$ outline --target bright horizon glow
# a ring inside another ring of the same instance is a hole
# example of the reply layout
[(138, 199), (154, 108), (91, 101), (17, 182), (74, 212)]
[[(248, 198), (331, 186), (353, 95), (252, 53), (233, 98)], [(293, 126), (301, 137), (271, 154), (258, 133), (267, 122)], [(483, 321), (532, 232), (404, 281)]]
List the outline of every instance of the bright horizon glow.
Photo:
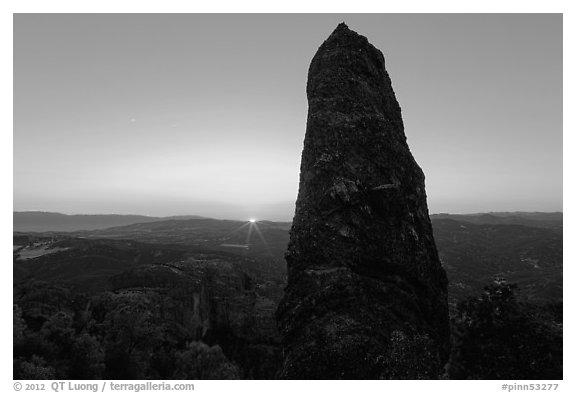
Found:
[(257, 220), (254, 218), (250, 218), (249, 221), (251, 223), (255, 223)]
[(382, 51), (402, 112), (408, 146), (425, 174), (429, 213), (463, 213), (501, 211), (563, 211), (562, 92), (562, 14), (76, 14), (15, 14), (13, 20), (13, 211), (39, 210), (75, 214), (137, 214), (155, 216), (198, 215), (208, 217), (242, 220), (252, 216), (284, 222), (293, 219), (298, 188), (300, 163), (307, 116), (306, 83), (308, 68), (316, 50), (342, 20)]

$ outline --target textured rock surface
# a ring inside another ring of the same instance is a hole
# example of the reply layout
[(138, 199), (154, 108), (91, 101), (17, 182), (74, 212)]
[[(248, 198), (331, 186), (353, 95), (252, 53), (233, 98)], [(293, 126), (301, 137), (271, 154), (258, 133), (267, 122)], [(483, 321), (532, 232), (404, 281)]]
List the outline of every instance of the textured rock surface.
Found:
[(142, 265), (111, 278), (116, 293), (123, 296), (139, 296), (157, 305), (162, 320), (174, 320), (185, 330), (192, 340), (221, 346), (228, 358), (241, 365), (241, 377), (248, 379), (269, 379), (274, 377), (280, 359), (279, 336), (274, 317), (277, 299), (267, 297), (259, 288), (255, 288), (252, 279), (241, 270), (234, 259), (215, 258), (209, 255), (196, 254), (177, 262)]
[(309, 110), (301, 165), (300, 186), (287, 254), (288, 284), (277, 314), (284, 344), (284, 364), (279, 374), (280, 378), (319, 379), (438, 378), (448, 355), (447, 278), (438, 258), (427, 208), (423, 173), (411, 155), (406, 141), (400, 107), (393, 92), (382, 54), (364, 38), (341, 23), (318, 50), (309, 68), (307, 91)]

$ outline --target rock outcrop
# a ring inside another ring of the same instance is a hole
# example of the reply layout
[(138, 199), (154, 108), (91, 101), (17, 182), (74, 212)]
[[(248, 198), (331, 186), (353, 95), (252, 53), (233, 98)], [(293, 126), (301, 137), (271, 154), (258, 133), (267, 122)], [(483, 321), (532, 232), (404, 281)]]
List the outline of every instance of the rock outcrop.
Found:
[(215, 257), (208, 254), (195, 254), (182, 260), (159, 264), (145, 264), (124, 272), (111, 278), (115, 296), (138, 297), (155, 306), (163, 321), (174, 321), (192, 340), (222, 347), (227, 357), (241, 366), (241, 377), (248, 379), (269, 379), (274, 377), (280, 358), (279, 337), (274, 318), (274, 312), (277, 306), (277, 299), (268, 297), (241, 268), (234, 257)]
[(284, 361), (278, 377), (302, 379), (401, 379), (438, 378), (448, 355), (449, 331), (447, 305), (447, 278), (438, 258), (427, 207), (423, 173), (413, 158), (406, 141), (400, 107), (395, 97), (382, 53), (368, 42), (366, 38), (350, 30), (342, 22), (319, 49), (310, 64), (307, 88), (309, 108), (301, 167), (299, 191), (286, 259), (288, 266), (288, 283), (277, 313), (284, 349)]

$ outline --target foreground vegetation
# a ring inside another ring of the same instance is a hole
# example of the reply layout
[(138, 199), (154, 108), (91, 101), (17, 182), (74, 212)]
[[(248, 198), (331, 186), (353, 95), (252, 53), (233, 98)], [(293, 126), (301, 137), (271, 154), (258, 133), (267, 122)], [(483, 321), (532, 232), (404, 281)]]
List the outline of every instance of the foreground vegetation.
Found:
[[(283, 256), (288, 238), (288, 227), (273, 223), (259, 225), (267, 245), (254, 235), (248, 249), (221, 248), (222, 242), (239, 244), (246, 241), (249, 227), (240, 223), (214, 220), (178, 220), (134, 225), (93, 233), (65, 234), (14, 234), (14, 379), (62, 379), (266, 379), (275, 378), (281, 359), (280, 339), (274, 315), (284, 285), (285, 267)], [(433, 220), (435, 239), (450, 281), (449, 292), (452, 339), (452, 352), (444, 377), (454, 379), (562, 379), (562, 222), (537, 222), (532, 226), (459, 221), (448, 218)], [(23, 251), (41, 249), (46, 254), (29, 258)], [(496, 276), (506, 277), (512, 284), (500, 279), (481, 290)], [(401, 345), (394, 353), (404, 353)]]
[[(116, 294), (108, 292), (89, 297), (82, 293), (71, 293), (69, 289), (40, 282), (31, 282), (24, 288), (20, 288), (18, 300), (29, 305), (37, 302), (37, 310), (30, 306), (25, 313), (19, 305), (14, 305), (14, 379), (211, 379), (274, 378), (276, 364), (256, 353), (241, 358), (223, 334), (209, 338), (213, 343), (198, 341), (178, 323), (166, 315), (166, 306), (160, 297), (140, 294)], [(452, 355), (447, 367), (447, 379), (562, 379), (562, 303), (537, 305), (516, 301), (516, 286), (499, 281), (487, 287), (481, 295), (460, 302), (452, 319)], [(235, 357), (235, 361), (228, 358), (218, 341)], [(248, 372), (252, 367), (266, 372), (255, 375)], [(41, 316), (48, 309), (54, 310), (50, 317)], [(267, 361), (256, 367), (253, 362)]]

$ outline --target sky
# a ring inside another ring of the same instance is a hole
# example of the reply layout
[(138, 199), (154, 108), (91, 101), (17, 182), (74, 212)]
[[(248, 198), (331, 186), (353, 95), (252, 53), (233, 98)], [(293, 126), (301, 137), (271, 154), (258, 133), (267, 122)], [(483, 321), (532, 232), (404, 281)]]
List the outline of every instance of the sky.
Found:
[(305, 90), (308, 66), (318, 48), (342, 20), (382, 51), (403, 116), (408, 143), (415, 158), (425, 173), (429, 212), (468, 213), (494, 211), (562, 211), (562, 14), (59, 14), (18, 14), (14, 15), (13, 209), (52, 211), (73, 214), (121, 213), (160, 216), (195, 214), (218, 218), (291, 220), (294, 212), (307, 110)]

